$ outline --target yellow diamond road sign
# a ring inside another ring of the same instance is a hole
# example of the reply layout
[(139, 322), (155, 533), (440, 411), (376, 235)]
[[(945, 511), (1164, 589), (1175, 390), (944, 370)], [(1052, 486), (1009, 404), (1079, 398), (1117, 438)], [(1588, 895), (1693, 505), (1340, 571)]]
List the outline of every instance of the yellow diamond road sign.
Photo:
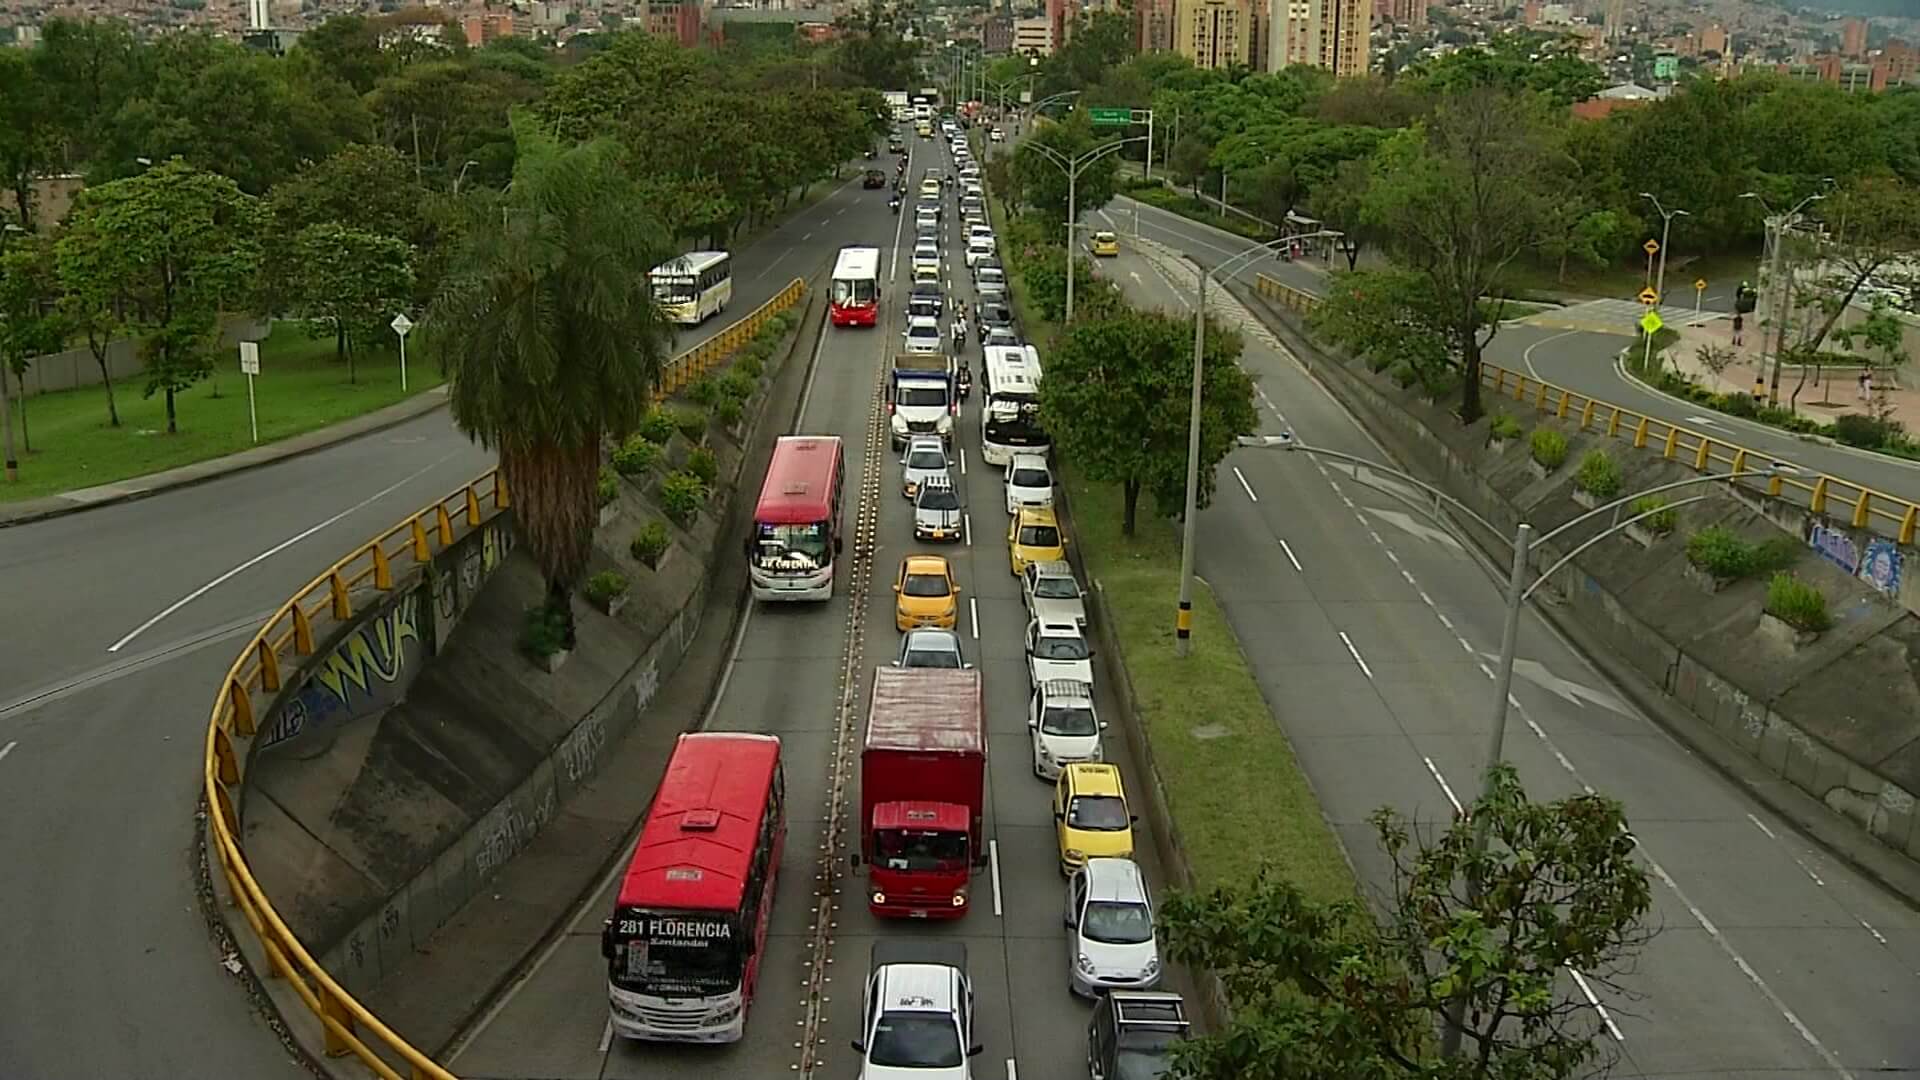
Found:
[(1703, 278), (1696, 280), (1694, 284), (1696, 291), (1704, 291), (1704, 289), (1708, 287), (1708, 282)]
[(1643, 246), (1643, 249), (1650, 255), (1657, 253), (1660, 249), (1660, 245), (1656, 240), (1648, 239)]
[(1639, 301), (1644, 304), (1652, 305), (1657, 303), (1659, 298), (1654, 289), (1650, 287), (1645, 287), (1640, 293), (1638, 297)]
[(1664, 322), (1656, 311), (1650, 310), (1643, 315), (1639, 324), (1645, 334), (1651, 336), (1664, 326)]

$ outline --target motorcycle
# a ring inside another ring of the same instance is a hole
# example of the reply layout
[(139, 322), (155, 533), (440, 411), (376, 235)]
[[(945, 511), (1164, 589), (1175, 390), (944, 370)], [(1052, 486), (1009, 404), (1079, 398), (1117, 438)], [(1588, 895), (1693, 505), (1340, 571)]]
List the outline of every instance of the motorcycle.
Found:
[(951, 326), (951, 336), (954, 349), (957, 353), (965, 348), (967, 337), (967, 327), (964, 319), (956, 319)]
[(964, 402), (968, 399), (971, 387), (972, 377), (969, 365), (963, 360), (960, 365), (957, 377), (959, 399)]
[(900, 213), (901, 201), (897, 196), (889, 199), (889, 209), (896, 215)]

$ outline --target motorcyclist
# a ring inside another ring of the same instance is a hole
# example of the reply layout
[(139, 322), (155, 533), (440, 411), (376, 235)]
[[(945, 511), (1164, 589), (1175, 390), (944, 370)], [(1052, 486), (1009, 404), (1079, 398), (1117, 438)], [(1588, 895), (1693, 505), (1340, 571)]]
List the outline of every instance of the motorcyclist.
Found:
[(970, 368), (968, 361), (964, 357), (960, 360), (957, 378), (959, 395), (962, 400), (966, 400), (969, 396), (972, 379)]
[(951, 334), (955, 351), (964, 349), (968, 332), (968, 327), (965, 315), (957, 312), (951, 326)]
[(897, 194), (890, 197), (888, 202), (889, 208), (894, 214), (900, 213), (901, 201)]

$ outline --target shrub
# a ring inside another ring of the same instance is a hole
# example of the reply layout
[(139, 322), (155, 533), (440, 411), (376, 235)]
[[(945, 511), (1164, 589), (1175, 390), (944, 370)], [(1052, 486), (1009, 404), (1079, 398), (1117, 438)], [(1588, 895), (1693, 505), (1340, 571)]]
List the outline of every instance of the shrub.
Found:
[(1399, 363), (1393, 366), (1389, 374), (1392, 379), (1400, 388), (1405, 389), (1412, 387), (1420, 381), (1419, 372), (1409, 364)]
[(743, 417), (743, 404), (739, 401), (729, 398), (721, 401), (716, 408), (715, 417), (722, 424), (729, 428), (737, 427)]
[(619, 474), (612, 468), (608, 466), (602, 466), (599, 472), (597, 484), (598, 505), (602, 507), (609, 505), (617, 498), (619, 487)]
[(1762, 413), (1772, 411), (1760, 409), (1751, 395), (1743, 393), (1729, 393), (1716, 396), (1711, 403), (1712, 407), (1733, 416), (1750, 419), (1760, 419)]
[(680, 434), (690, 441), (697, 442), (704, 436), (708, 423), (707, 415), (704, 410), (696, 408), (676, 410), (673, 415), (673, 424)]
[(1604, 450), (1592, 450), (1583, 458), (1575, 478), (1575, 487), (1599, 499), (1606, 500), (1614, 498), (1619, 492), (1621, 485), (1621, 471), (1619, 466)]
[(1515, 440), (1523, 434), (1523, 429), (1519, 422), (1509, 414), (1499, 413), (1494, 416), (1490, 422), (1489, 433), (1492, 438), (1503, 440)]
[(696, 474), (683, 470), (677, 470), (669, 475), (662, 485), (659, 496), (662, 509), (677, 523), (684, 525), (691, 521), (705, 502), (709, 493), (706, 483)]
[(1837, 417), (1834, 422), (1835, 438), (1848, 445), (1868, 449), (1877, 449), (1902, 433), (1902, 425), (1895, 421), (1883, 420), (1865, 414), (1849, 413)]
[(660, 557), (666, 550), (670, 543), (671, 537), (665, 525), (658, 521), (649, 521), (636, 534), (630, 543), (629, 551), (634, 559), (651, 568), (656, 567)]
[(625, 576), (615, 571), (605, 571), (592, 575), (585, 584), (584, 590), (589, 599), (597, 604), (604, 604), (627, 591), (629, 583)]
[(703, 407), (710, 407), (722, 396), (718, 382), (711, 376), (702, 376), (691, 383), (686, 390), (686, 397), (694, 403)]
[(711, 486), (717, 478), (718, 472), (717, 458), (712, 450), (703, 447), (693, 450), (688, 458), (685, 468), (700, 479), (704, 484)]
[(635, 476), (645, 472), (659, 456), (661, 447), (637, 435), (628, 439), (611, 457), (613, 468), (622, 475)]
[(765, 368), (765, 362), (763, 358), (749, 353), (741, 356), (735, 363), (735, 370), (743, 373), (748, 377), (756, 380), (764, 374)]
[(1832, 623), (1824, 595), (1816, 588), (1787, 573), (1775, 573), (1769, 583), (1764, 610), (1800, 631), (1819, 632), (1828, 629)]
[(1743, 577), (1752, 572), (1754, 560), (1754, 546), (1722, 526), (1709, 526), (1693, 534), (1688, 540), (1686, 555), (1690, 564), (1723, 580), (1731, 580)]
[(670, 440), (677, 426), (674, 417), (662, 408), (654, 407), (644, 416), (637, 427), (637, 434), (642, 438), (658, 445), (664, 445)]
[(1648, 514), (1637, 523), (1640, 527), (1657, 536), (1663, 536), (1672, 532), (1677, 525), (1677, 510), (1667, 506), (1667, 499), (1657, 495), (1649, 495), (1634, 500), (1629, 506), (1630, 516)]
[(522, 648), (533, 655), (542, 658), (554, 655), (569, 648), (566, 612), (556, 606), (542, 605), (527, 609), (521, 637)]
[(757, 387), (757, 381), (743, 372), (734, 369), (722, 375), (715, 381), (719, 396), (713, 404), (717, 405), (720, 401), (731, 400), (743, 402), (752, 396)]
[(1566, 438), (1558, 432), (1551, 429), (1542, 428), (1534, 431), (1530, 440), (1530, 452), (1533, 460), (1548, 470), (1556, 469), (1566, 461), (1569, 450)]

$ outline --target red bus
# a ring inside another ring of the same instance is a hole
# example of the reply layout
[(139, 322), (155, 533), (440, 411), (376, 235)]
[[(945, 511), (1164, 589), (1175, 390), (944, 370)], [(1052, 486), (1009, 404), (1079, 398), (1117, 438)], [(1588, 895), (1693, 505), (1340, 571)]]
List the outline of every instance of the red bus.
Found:
[(843, 548), (842, 508), (844, 480), (843, 443), (837, 436), (783, 436), (776, 441), (745, 545), (752, 596), (763, 601), (830, 600), (833, 594), (835, 560)]
[(608, 969), (611, 1029), (621, 1037), (657, 1041), (720, 1043), (740, 1040), (765, 947), (785, 833), (784, 790), (778, 737), (744, 733), (681, 734), (655, 795), (601, 938)]
[(839, 252), (831, 281), (830, 312), (833, 326), (876, 326), (878, 321), (880, 252), (876, 247), (846, 247)]

